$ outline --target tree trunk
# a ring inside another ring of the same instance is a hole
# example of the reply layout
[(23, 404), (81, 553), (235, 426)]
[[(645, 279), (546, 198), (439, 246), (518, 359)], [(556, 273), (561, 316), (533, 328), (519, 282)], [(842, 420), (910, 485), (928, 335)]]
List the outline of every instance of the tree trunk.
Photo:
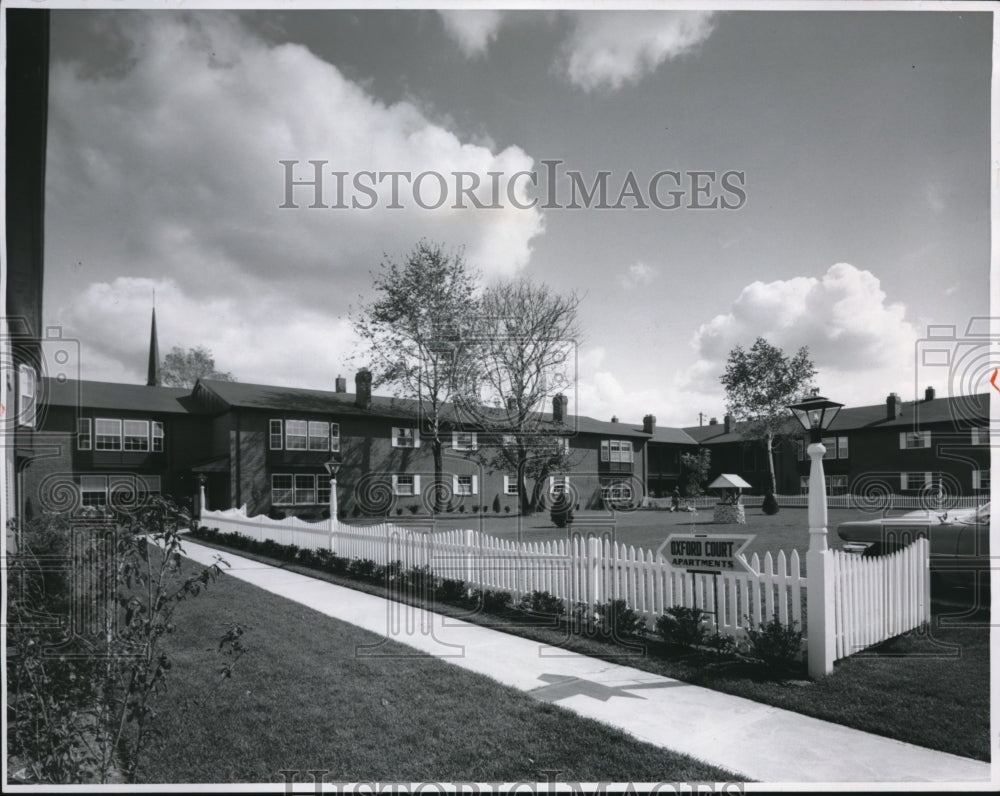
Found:
[(769, 492), (772, 496), (776, 494), (776, 478), (773, 459), (773, 433), (768, 432), (765, 439), (768, 467), (769, 487)]
[(433, 505), (433, 513), (438, 514), (443, 512), (444, 508), (442, 501), (442, 488), (443, 465), (442, 444), (439, 438), (434, 438), (432, 445), (434, 476)]

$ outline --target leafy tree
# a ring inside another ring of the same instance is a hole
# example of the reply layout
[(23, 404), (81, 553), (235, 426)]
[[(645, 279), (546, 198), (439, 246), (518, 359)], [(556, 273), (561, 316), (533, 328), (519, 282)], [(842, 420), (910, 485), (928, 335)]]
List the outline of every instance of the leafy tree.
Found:
[(773, 453), (774, 441), (789, 433), (788, 413), (786, 407), (811, 389), (816, 371), (806, 346), (790, 357), (764, 339), (759, 337), (748, 351), (737, 345), (729, 354), (724, 375), (720, 378), (725, 389), (727, 411), (739, 422), (746, 423), (742, 430), (745, 438), (763, 440), (767, 456), (769, 480), (763, 508), (768, 513), (776, 513), (778, 509), (775, 497), (776, 487)]
[(684, 489), (684, 494), (690, 497), (696, 497), (702, 494), (708, 477), (711, 465), (711, 451), (703, 448), (695, 452), (682, 454), (680, 458), (682, 471), (681, 479)]
[[(545, 418), (554, 397), (569, 388), (574, 348), (581, 336), (577, 316), (580, 299), (574, 292), (562, 296), (546, 286), (522, 278), (498, 283), (485, 290), (479, 308), (474, 346), (476, 367), (460, 397), (461, 405), (486, 432), (501, 444), (480, 448), (480, 460), (491, 470), (517, 473), (520, 511), (528, 515), (539, 506), (543, 487), (551, 473), (564, 469), (572, 463), (567, 440), (574, 430), (565, 422), (558, 424)], [(535, 481), (531, 494), (527, 490), (527, 479)]]
[(223, 381), (237, 381), (231, 373), (217, 371), (211, 351), (202, 346), (189, 349), (185, 351), (175, 345), (165, 357), (161, 366), (161, 380), (165, 386), (184, 387), (192, 387), (198, 379), (213, 379)]
[(469, 352), (466, 339), (473, 322), (479, 276), (467, 267), (462, 250), (448, 254), (441, 245), (421, 240), (400, 264), (386, 256), (373, 276), (374, 299), (360, 306), (352, 316), (353, 327), (361, 340), (371, 367), (373, 387), (388, 385), (394, 388), (396, 395), (418, 400), (421, 422), (420, 434), (431, 441), (435, 476), (434, 511), (443, 510), (443, 443), (449, 402), (454, 398), (459, 373), (465, 370)]

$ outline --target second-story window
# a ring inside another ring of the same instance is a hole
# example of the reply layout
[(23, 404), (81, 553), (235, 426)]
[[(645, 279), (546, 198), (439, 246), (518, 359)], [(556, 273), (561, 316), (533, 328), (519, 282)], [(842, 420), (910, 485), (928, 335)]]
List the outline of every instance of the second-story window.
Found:
[(283, 441), (283, 422), (279, 419), (273, 419), (269, 421), (269, 448), (272, 450), (281, 450)]
[[(633, 450), (631, 441), (627, 440), (601, 440), (601, 461), (616, 463), (629, 463), (633, 462)], [(566, 438), (566, 450), (568, 453), (568, 438)]]
[(918, 432), (900, 432), (899, 438), (900, 442), (900, 449), (931, 448), (931, 433), (928, 431)]
[(477, 434), (474, 432), (453, 432), (452, 448), (458, 451), (473, 451), (477, 449)]
[(92, 437), (92, 424), (90, 418), (78, 418), (78, 450), (91, 450), (93, 442)]
[(301, 420), (287, 420), (285, 423), (285, 448), (288, 450), (307, 450), (308, 428), (307, 421)]
[(419, 438), (416, 433), (416, 429), (412, 427), (394, 427), (392, 430), (392, 447), (407, 448), (414, 448), (419, 447)]
[(109, 419), (97, 418), (95, 422), (95, 450), (121, 451), (122, 447), (122, 422), (118, 419)]
[(340, 452), (340, 432), (339, 423), (330, 423), (330, 451), (335, 453)]
[(127, 451), (149, 451), (149, 422), (144, 420), (124, 420), (124, 442), (123, 449)]
[(330, 438), (329, 423), (322, 421), (309, 421), (308, 426), (308, 449), (312, 451), (325, 451), (329, 450)]

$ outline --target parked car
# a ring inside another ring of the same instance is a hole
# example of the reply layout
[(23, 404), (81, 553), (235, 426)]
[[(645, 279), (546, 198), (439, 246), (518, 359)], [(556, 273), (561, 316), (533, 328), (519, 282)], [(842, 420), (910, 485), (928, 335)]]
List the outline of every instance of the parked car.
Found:
[(971, 587), (974, 582), (973, 572), (981, 572), (980, 581), (982, 586), (988, 585), (990, 564), (989, 552), (990, 504), (986, 503), (978, 508), (943, 511), (914, 511), (900, 516), (842, 523), (837, 530), (838, 535), (845, 543), (845, 549), (858, 551), (867, 556), (887, 554), (903, 548), (922, 536), (930, 540), (930, 564), (932, 572), (956, 584), (961, 583)]

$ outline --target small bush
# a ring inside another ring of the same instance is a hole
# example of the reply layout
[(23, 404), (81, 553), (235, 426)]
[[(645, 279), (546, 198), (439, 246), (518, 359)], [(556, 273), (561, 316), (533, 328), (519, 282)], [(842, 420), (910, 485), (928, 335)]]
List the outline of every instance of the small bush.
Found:
[(375, 562), (369, 559), (351, 559), (346, 570), (348, 576), (354, 579), (361, 580), (371, 580), (376, 567)]
[(656, 620), (656, 631), (665, 642), (687, 646), (696, 646), (704, 644), (707, 636), (706, 615), (701, 609), (678, 606), (671, 606), (665, 613)]
[(547, 591), (540, 591), (536, 590), (523, 595), (518, 605), (518, 610), (529, 613), (556, 616), (561, 616), (566, 613), (565, 602), (560, 598), (556, 597)]
[(447, 602), (461, 602), (465, 600), (467, 595), (467, 588), (464, 580), (446, 578), (441, 580), (436, 595), (437, 599)]
[(408, 508), (411, 514), (416, 514), (420, 511), (420, 506), (417, 504), (411, 504)]
[(551, 520), (556, 527), (563, 528), (572, 524), (574, 517), (572, 508), (565, 497), (559, 496), (553, 503), (550, 512), (550, 516)]
[(776, 613), (768, 623), (760, 623), (756, 630), (749, 626), (747, 632), (749, 657), (755, 658), (778, 672), (785, 673), (801, 664), (802, 659), (801, 652), (802, 632), (795, 629), (795, 622), (788, 626), (783, 625)]
[(404, 510), (403, 507), (398, 507), (397, 506), (396, 511), (397, 516), (402, 515)]
[(762, 503), (762, 510), (764, 514), (771, 515), (777, 514), (779, 510), (777, 499), (773, 494), (766, 494)]
[(405, 588), (409, 593), (417, 596), (432, 597), (437, 590), (437, 579), (428, 566), (412, 567), (404, 573)]
[(620, 599), (591, 606), (584, 603), (576, 603), (571, 615), (574, 631), (584, 635), (603, 640), (620, 639), (627, 636), (643, 636), (646, 631), (644, 620), (628, 607), (626, 601)]
[(507, 506), (504, 506), (504, 512), (508, 514), (511, 512), (511, 508), (509, 505), (505, 505)]
[(502, 615), (506, 613), (513, 603), (513, 598), (510, 592), (505, 591), (485, 590), (472, 590), (469, 599), (478, 604), (484, 612), (494, 614)]
[(717, 632), (711, 635), (705, 642), (705, 646), (710, 648), (720, 655), (730, 656), (736, 654), (738, 647), (736, 640), (733, 636), (721, 634)]

